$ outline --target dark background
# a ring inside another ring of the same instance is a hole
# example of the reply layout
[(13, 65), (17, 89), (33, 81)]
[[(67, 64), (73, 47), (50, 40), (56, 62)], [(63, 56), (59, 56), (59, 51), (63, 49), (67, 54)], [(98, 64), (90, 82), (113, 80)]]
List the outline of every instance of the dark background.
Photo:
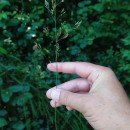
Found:
[[(12, 0), (0, 0), (0, 129), (7, 130), (24, 130), (22, 129), (31, 130), (54, 130), (55, 128), (54, 122), (55, 114), (54, 109), (50, 107), (49, 102), (44, 93), (51, 87), (55, 86), (55, 74), (46, 70), (46, 65), (50, 62), (55, 62), (55, 44), (54, 35), (55, 31), (54, 22), (52, 17), (45, 7), (45, 2), (38, 0), (20, 0), (16, 1)], [(112, 68), (123, 85), (129, 97), (130, 95), (130, 23), (130, 0), (83, 0), (85, 1), (78, 0), (74, 1), (70, 0), (66, 0), (57, 7), (57, 17), (63, 9), (67, 12), (57, 20), (57, 29), (61, 28), (61, 37), (68, 33), (68, 36), (59, 42), (60, 47), (58, 61), (81, 61), (94, 63)], [(59, 130), (90, 130), (92, 129), (80, 113), (75, 111), (67, 112), (65, 108), (63, 107), (57, 109), (57, 125)], [(58, 83), (61, 83), (77, 77), (76, 75), (58, 74)], [(82, 21), (81, 25), (76, 29), (74, 29), (75, 25), (78, 21)], [(48, 1), (51, 7), (51, 1)]]

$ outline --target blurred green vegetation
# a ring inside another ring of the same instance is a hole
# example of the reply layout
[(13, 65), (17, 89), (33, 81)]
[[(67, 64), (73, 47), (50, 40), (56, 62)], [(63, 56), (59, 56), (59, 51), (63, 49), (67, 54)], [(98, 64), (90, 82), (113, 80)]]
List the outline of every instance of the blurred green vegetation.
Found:
[[(46, 65), (50, 62), (55, 62), (55, 52), (54, 35), (55, 29), (53, 19), (45, 8), (45, 5), (44, 1), (36, 0), (21, 0), (17, 1), (11, 0), (0, 0), (0, 129), (7, 130), (24, 130), (22, 129), (31, 130), (54, 130), (54, 109), (50, 108), (49, 102), (45, 95), (46, 90), (55, 85), (55, 74), (46, 70)], [(90, 62), (106, 66), (112, 68), (123, 85), (129, 97), (130, 97), (130, 24), (130, 0), (78, 0), (74, 1), (70, 0), (65, 0), (65, 2), (58, 6), (57, 15), (64, 9), (66, 13), (58, 19), (58, 28), (62, 28), (62, 34), (70, 34), (66, 38), (60, 41), (60, 49), (58, 61), (81, 61)], [(57, 125), (60, 130), (90, 130), (92, 129), (80, 114), (75, 111), (67, 112), (63, 106), (62, 108), (57, 109)], [(58, 79), (58, 84), (64, 82), (77, 77), (75, 75), (59, 74)], [(75, 30), (75, 25), (78, 21), (82, 21), (81, 25)], [(51, 4), (51, 0), (47, 1)]]

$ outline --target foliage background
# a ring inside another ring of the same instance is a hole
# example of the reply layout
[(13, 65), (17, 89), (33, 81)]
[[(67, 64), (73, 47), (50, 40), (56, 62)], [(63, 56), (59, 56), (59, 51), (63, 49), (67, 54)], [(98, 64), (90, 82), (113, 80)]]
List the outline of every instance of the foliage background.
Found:
[[(55, 61), (55, 46), (53, 41), (54, 31), (54, 24), (52, 19), (46, 10), (44, 0), (21, 0), (17, 1), (9, 0), (0, 0), (0, 129), (13, 130), (24, 130), (22, 129), (31, 130), (50, 130), (54, 129), (54, 109), (50, 108), (49, 102), (45, 95), (47, 89), (55, 85), (55, 75), (47, 70), (46, 67), (47, 63)], [(62, 34), (69, 33), (68, 37), (60, 41), (60, 49), (58, 61), (80, 61), (91, 62), (109, 67), (113, 69), (124, 87), (129, 97), (130, 97), (130, 24), (130, 0), (79, 0), (66, 0), (58, 8), (58, 15), (63, 8), (64, 8), (66, 12), (58, 21), (58, 27), (62, 27)], [(82, 115), (74, 111), (68, 113), (63, 106), (57, 110), (57, 117), (58, 115), (57, 124), (60, 130), (90, 130), (92, 129), (82, 116)], [(72, 79), (77, 77), (74, 75), (59, 74), (58, 84)], [(82, 24), (75, 30), (74, 26), (77, 21), (82, 21)], [(60, 24), (65, 22), (65, 24)]]

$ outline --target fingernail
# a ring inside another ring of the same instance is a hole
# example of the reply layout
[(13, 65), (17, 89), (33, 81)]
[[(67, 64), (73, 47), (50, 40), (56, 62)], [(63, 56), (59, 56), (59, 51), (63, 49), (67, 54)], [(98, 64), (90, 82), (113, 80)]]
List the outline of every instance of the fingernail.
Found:
[(54, 68), (55, 67), (55, 63), (50, 63), (46, 66), (49, 68)]
[(54, 90), (51, 92), (51, 97), (52, 99), (57, 101), (58, 99), (59, 101), (60, 94), (60, 90), (58, 89)]
[(56, 107), (56, 104), (57, 102), (53, 100), (52, 99), (50, 103), (52, 107)]

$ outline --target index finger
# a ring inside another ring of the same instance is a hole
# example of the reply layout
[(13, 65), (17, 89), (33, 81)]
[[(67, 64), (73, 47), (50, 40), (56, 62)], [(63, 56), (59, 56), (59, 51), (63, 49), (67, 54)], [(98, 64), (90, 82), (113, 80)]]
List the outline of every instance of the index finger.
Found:
[(48, 69), (54, 72), (60, 72), (72, 74), (76, 74), (83, 78), (86, 78), (93, 83), (97, 78), (100, 74), (101, 70), (101, 66), (96, 65), (91, 63), (83, 62), (58, 62), (54, 63), (51, 63), (47, 65)]

